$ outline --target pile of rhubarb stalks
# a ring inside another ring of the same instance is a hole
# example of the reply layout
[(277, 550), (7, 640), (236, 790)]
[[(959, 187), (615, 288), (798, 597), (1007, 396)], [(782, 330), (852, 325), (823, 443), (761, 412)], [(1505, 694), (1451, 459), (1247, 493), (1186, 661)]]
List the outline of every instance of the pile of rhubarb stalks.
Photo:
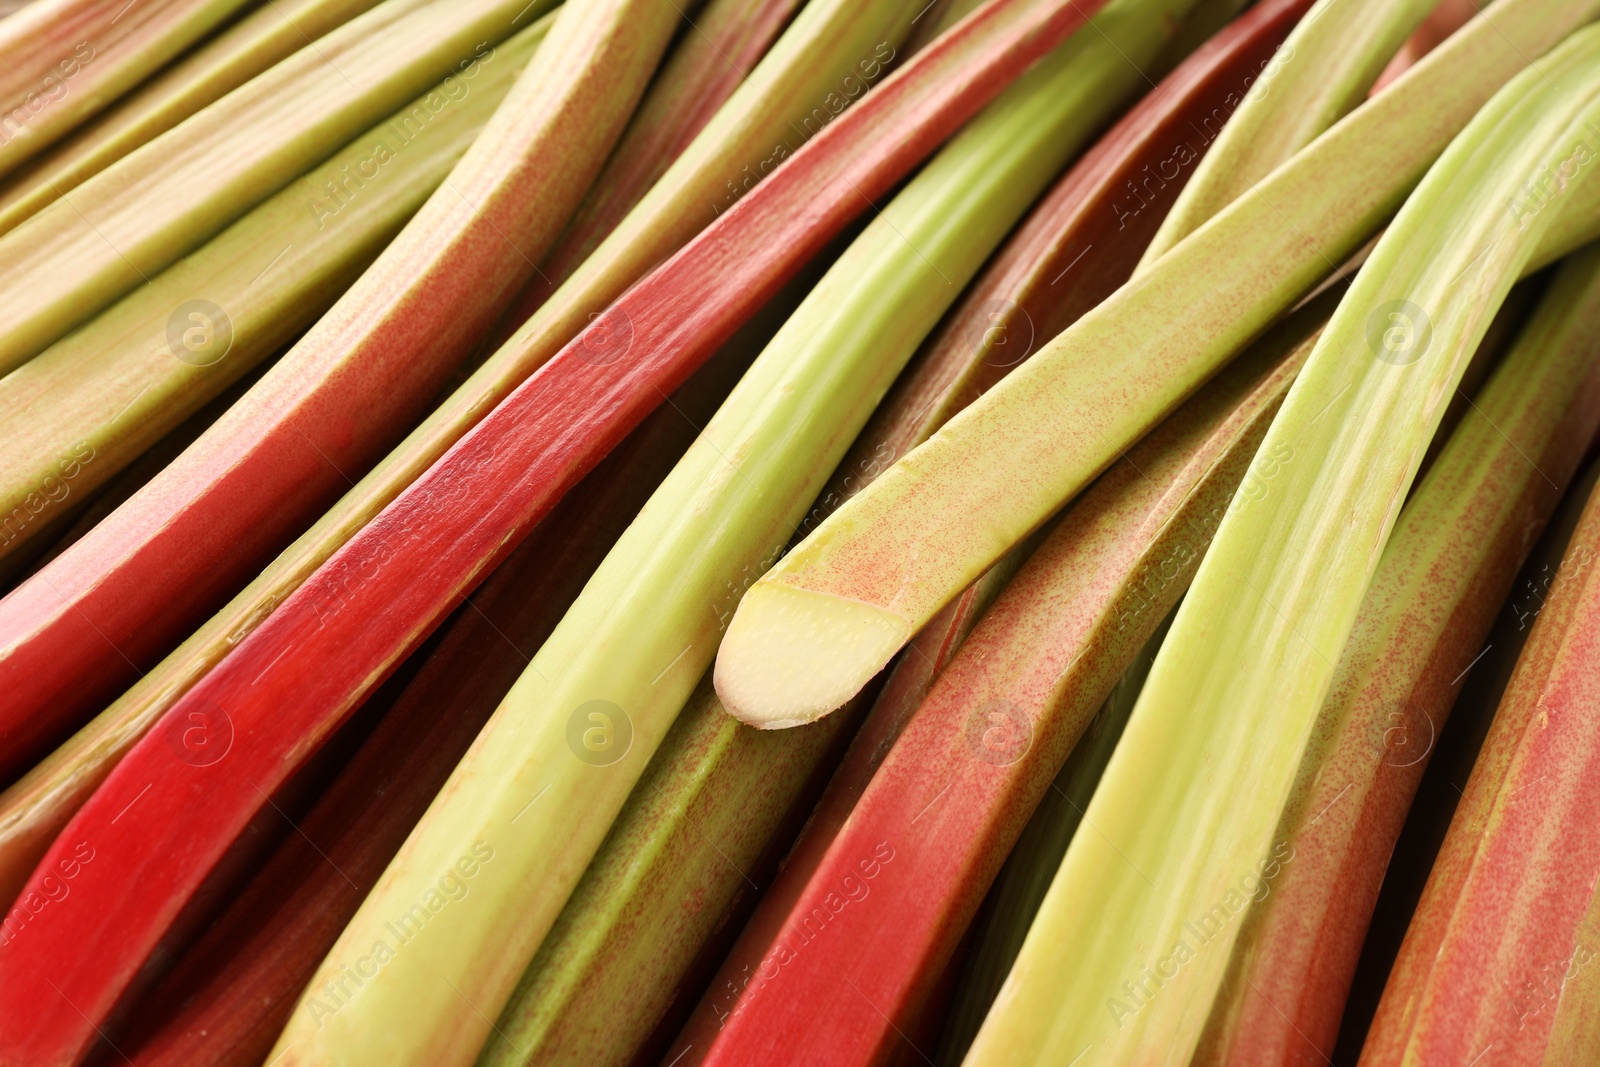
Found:
[(1590, 1067), (1600, 1063), (1600, 242), (1600, 0), (842, 0), (33, 0), (0, 8), (0, 1067), (699, 1065)]

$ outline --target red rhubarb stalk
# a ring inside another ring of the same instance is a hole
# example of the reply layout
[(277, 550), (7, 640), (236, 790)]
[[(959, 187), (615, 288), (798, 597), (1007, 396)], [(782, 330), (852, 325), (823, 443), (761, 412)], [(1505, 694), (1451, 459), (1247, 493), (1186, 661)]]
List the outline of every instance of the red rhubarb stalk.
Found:
[(703, 1063), (727, 1065), (777, 1060), (875, 1063), (898, 1045), (947, 963), (1012, 844), (1095, 712), (1185, 588), (1240, 481), (1252, 464), (1257, 446), (1332, 308), (1337, 293), (1321, 298), (1277, 328), (1109, 470), (1046, 538), (977, 627), (906, 727), (759, 957), (737, 999), (717, 1005), (719, 1029)]
[(472, 147), (382, 255), (251, 392), (179, 459), (103, 524), (0, 602), (0, 773), (15, 768), (146, 665), (260, 567), (417, 418), (457, 364), (486, 333), (586, 191), (664, 47), (677, 15), (651, 0), (606, 0), (563, 10), (526, 70)]
[(1193, 1063), (1261, 1067), (1299, 1063), (1308, 1047), (1331, 1055), (1367, 928), (1394, 848), (1438, 734), (1445, 728), (1463, 676), (1484, 650), (1484, 641), (1524, 558), (1548, 520), (1600, 424), (1600, 336), (1592, 327), (1600, 308), (1600, 254), (1590, 251), (1568, 262), (1515, 346), (1469, 409), (1435, 464), (1409, 498), (1371, 583), (1307, 748), (1274, 841), (1289, 841), (1296, 857), (1248, 914)]
[(1494, 1062), (1517, 1065), (1579, 1065), (1593, 1062), (1595, 1008), (1600, 991), (1600, 900), (1600, 604), (1600, 571), (1592, 563), (1600, 544), (1600, 493), (1592, 493), (1567, 552), (1572, 565), (1557, 579), (1523, 650), (1411, 922), (1362, 1050), (1362, 1067), (1422, 1063)]
[[(839, 230), (1030, 65), (1064, 39), (1093, 12), (1066, 0), (993, 0), (842, 114), (682, 251), (647, 277), (497, 407), (298, 589), (134, 747), (47, 853), (24, 895), (88, 836), (104, 863), (81, 865), (71, 907), (40, 911), (0, 953), (0, 1061), (65, 1062), (78, 1055), (236, 837), (275, 789), (567, 490)], [(215, 738), (196, 755), (184, 742)], [(95, 943), (92, 955), (68, 948)]]
[(306, 982), (480, 729), (615, 541), (710, 416), (760, 346), (748, 346), (741, 352), (723, 351), (628, 437), (548, 516), (449, 621), (437, 646), (367, 741), (305, 819), (167, 978), (136, 1010), (137, 1032), (117, 1045), (139, 1067), (181, 1067), (202, 1062), (217, 1067), (255, 1067), (265, 1060)]

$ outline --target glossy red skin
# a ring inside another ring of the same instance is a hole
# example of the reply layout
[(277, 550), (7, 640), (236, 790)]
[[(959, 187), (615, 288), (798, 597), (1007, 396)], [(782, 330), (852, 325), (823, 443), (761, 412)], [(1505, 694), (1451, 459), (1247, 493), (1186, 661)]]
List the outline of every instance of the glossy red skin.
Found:
[[(55, 1065), (75, 1062), (228, 848), (277, 787), (581, 477), (831, 238), (1022, 72), (1098, 9), (1066, 0), (994, 0), (935, 43), (839, 117), (674, 257), (644, 279), (499, 405), (319, 569), (140, 741), (65, 829), (23, 891), (24, 900), (80, 842), (91, 841), (98, 860), (81, 866), (68, 907), (45, 908), (0, 950), (0, 1061)], [(232, 742), (225, 758), (201, 767), (179, 757), (197, 722), (231, 723)]]
[(137, 1067), (256, 1067), (267, 1057), (306, 983), (480, 729), (608, 551), (728, 392), (749, 360), (722, 355), (674, 395), (672, 405), (659, 408), (541, 523), (448, 624), (441, 641), (369, 738), (306, 818), (164, 982), (134, 1009), (137, 1033), (117, 1046)]
[[(1063, 518), (980, 622), (899, 737), (782, 922), (782, 936), (761, 959), (736, 1000), (725, 999), (716, 1012), (720, 1028), (702, 1063), (719, 1067), (757, 1063), (828, 1063), (836, 1067), (884, 1062), (914, 1024), (1011, 846), (1090, 719), (1191, 578), (1205, 547), (1309, 347), (1308, 341), (1278, 363), (1267, 350), (1238, 362), (1113, 466)], [(997, 735), (991, 711), (1008, 706), (1027, 721), (1026, 735), (1008, 711)]]
[[(545, 81), (521, 78), (472, 150), (369, 270), (273, 369), (185, 453), (95, 529), (0, 601), (0, 778), (22, 767), (156, 661), (299, 533), (415, 421), (534, 269), (530, 258), (554, 242), (565, 219), (554, 203), (574, 203), (603, 162), (603, 146), (619, 135), (628, 112), (605, 100), (622, 89), (615, 67), (641, 68), (640, 53), (665, 46), (666, 28), (605, 36), (593, 31), (570, 45), (593, 50), (601, 67), (573, 80), (570, 104), (556, 115), (521, 106), (521, 94)], [(564, 154), (549, 146), (583, 144), (594, 143)]]
[(609, 234), (706, 125), (790, 21), (801, 0), (711, 0), (694, 18), (652, 85), (651, 89), (574, 219), (511, 308), (498, 332), (501, 341), (509, 337)]
[[(1540, 1065), (1578, 1062), (1546, 1055), (1559, 999), (1529, 998), (1528, 989), (1579, 966), (1594, 968), (1595, 930), (1583, 928), (1600, 880), (1600, 575), (1591, 558), (1600, 542), (1600, 493), (1592, 493), (1567, 550), (1587, 549), (1590, 562), (1553, 586), (1507, 688), (1392, 969), (1360, 1058), (1361, 1067), (1406, 1064), (1480, 1064)], [(1593, 988), (1593, 971), (1577, 980)]]

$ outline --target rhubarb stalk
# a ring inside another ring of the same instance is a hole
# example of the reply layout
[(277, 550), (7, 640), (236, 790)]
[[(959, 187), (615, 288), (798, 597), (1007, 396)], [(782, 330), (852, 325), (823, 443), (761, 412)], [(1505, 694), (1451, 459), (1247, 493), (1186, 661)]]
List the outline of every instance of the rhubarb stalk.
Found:
[[(1376, 246), (1324, 332), (1265, 438), (1251, 479), (1234, 499), (1176, 617), (1086, 816), (1101, 833), (1075, 837), (1003, 990), (968, 1055), (971, 1065), (1044, 1063), (1066, 1048), (1110, 1060), (1189, 1059), (1224, 973), (1246, 901), (1294, 858), (1293, 843), (1272, 838), (1307, 738), (1402, 500), (1455, 385), (1496, 309), (1564, 204), (1528, 216), (1505, 210), (1539, 166), (1567, 167), (1600, 112), (1600, 26), (1579, 30), (1500, 90), (1443, 153)], [(1404, 79), (1373, 104), (1401, 91)]]
[(496, 319), (587, 189), (667, 42), (674, 21), (655, 0), (608, 0), (561, 10), (537, 52), (476, 141), (395, 240), (256, 387), (177, 461), (97, 529), (0, 602), (0, 677), (17, 680), (0, 703), (0, 767), (13, 767), (142, 665), (157, 659), (195, 618), (218, 603), (316, 513), (413, 420)]
[(114, 164), (0, 239), (0, 374), (13, 369), (201, 243), (256, 204), (436, 82), (476, 52), (514, 32), (515, 0), (465, 0), (443, 5), (420, 0), (385, 0)]
[[(831, 517), (746, 593), (718, 655), (718, 692), (731, 712), (753, 723), (801, 722), (826, 713), (859, 689), (937, 611), (1102, 469), (1368, 238), (1492, 91), (1600, 9), (1588, 0), (1502, 0), (1383, 93), (1369, 101), (1077, 322)], [(1561, 246), (1576, 227), (1564, 216), (1553, 241)]]
[(0, 177), (8, 173), (109, 104), (245, 5), (245, 0), (154, 0), (136, 5), (121, 6), (94, 0), (40, 0), (0, 25)]
[(1520, 656), (1395, 961), (1360, 1057), (1363, 1067), (1419, 1062), (1466, 1062), (1490, 1049), (1505, 1063), (1536, 1065), (1591, 1063), (1596, 1046), (1595, 1010), (1600, 1001), (1599, 959), (1600, 811), (1600, 732), (1594, 719), (1600, 704), (1595, 638), (1600, 621), (1600, 585), (1591, 559), (1600, 541), (1600, 494), (1592, 493), (1566, 555), (1576, 562), (1557, 578)]
[(1438, 0), (1319, 0), (1264, 67), (1222, 131), (1212, 152), (1201, 162), (1143, 255), (1141, 270), (1249, 190), (1364, 101), (1373, 82)]
[(0, 235), (9, 230), (122, 157), (333, 29), (371, 8), (378, 0), (286, 0), (256, 8), (151, 78), (40, 157), (34, 159), (0, 185)]
[[(850, 108), (668, 263), (633, 288), (582, 336), (515, 391), (354, 538), (167, 713), (182, 739), (193, 714), (221, 723), (213, 709), (224, 709), (239, 741), (221, 761), (198, 766), (171, 748), (171, 729), (147, 733), (78, 814), (75, 823), (108, 828), (98, 839), (115, 862), (85, 869), (73, 892), (85, 905), (101, 893), (122, 903), (58, 910), (0, 951), (0, 1053), (20, 1043), (32, 1054), (76, 1049), (105, 1014), (209, 871), (264, 802), (257, 787), (289, 773), (575, 481), (694, 368), (819, 247), (1087, 16), (1067, 0), (994, 0), (880, 84), (860, 106)], [(517, 932), (497, 968), (461, 968), (468, 942), (455, 938), (390, 960), (396, 992), (420, 980), (431, 1011), (401, 996), (400, 1019), (380, 1010), (395, 1044), (373, 1043), (365, 1054), (379, 1061), (432, 1060), (435, 1040), (457, 1055), (475, 1055), (481, 1028), (442, 1024), (439, 975), (497, 989), (497, 999), (477, 998), (493, 1017), (565, 893), (554, 877), (524, 878), (506, 861), (474, 890), (543, 894), (544, 907), (492, 925), (497, 946)], [(564, 713), (545, 759), (557, 761), (567, 788), (607, 789), (607, 803), (575, 803), (588, 846), (561, 851), (560, 881), (570, 889), (644, 758), (613, 777), (576, 759), (566, 746)], [(871, 402), (871, 389), (846, 375), (823, 420), (777, 419), (779, 425), (830, 435), (844, 432), (836, 414)], [(375, 996), (373, 986), (320, 1032), (319, 1040), (349, 1042), (357, 1018), (392, 1002)], [(697, 603), (677, 630), (653, 607), (634, 615), (672, 631), (673, 650), (641, 680), (646, 684), (684, 650), (676, 642), (689, 627), (708, 625), (706, 604)], [(688, 655), (669, 672), (677, 704), (660, 688), (650, 696), (677, 711), (700, 672)], [(518, 829), (483, 847), (549, 858), (543, 835)], [(92, 957), (60, 954), (48, 946), (59, 936), (79, 944), (89, 935), (102, 946)], [(641, 711), (640, 753), (653, 746), (667, 723)], [(606, 650), (589, 646), (552, 653), (564, 665), (603, 658)], [(754, 448), (750, 454), (800, 477), (815, 459), (785, 465), (768, 457), (788, 450)], [(794, 385), (796, 397), (828, 391), (821, 373)], [(131, 782), (133, 795), (151, 787), (136, 808), (113, 826)], [(906, 248), (896, 241), (890, 283), (905, 276)], [(8, 1029), (23, 1014), (5, 1004), (28, 1004), (28, 1035)], [(479, 744), (474, 751), (513, 761), (517, 750)], [(177, 850), (153, 842), (181, 828), (186, 844)], [(920, 284), (917, 300), (949, 299), (935, 286)], [(720, 470), (710, 444), (690, 455)], [(980, 166), (961, 180), (981, 187), (989, 170)], [(463, 922), (486, 916), (482, 907), (458, 910)], [(946, 237), (971, 253), (966, 233)], [(455, 965), (431, 969), (439, 951)], [(640, 537), (654, 547), (660, 539), (648, 528)], [(57, 843), (78, 837), (70, 823)], [(896, 302), (874, 300), (875, 315)], [(38, 966), (18, 962), (42, 951)], [(120, 870), (115, 880), (92, 872)]]
[[(259, 206), (226, 230), (0, 381), (0, 541), (0, 557), (15, 551), (176, 425), (267, 356), (280, 351), (320, 316), (378, 255), (471, 145), (545, 35), (547, 20), (471, 60), (436, 86)], [(378, 174), (351, 197), (345, 182), (365, 168)], [(427, 125), (407, 130), (406, 124), (417, 111), (431, 115)]]
[(1463, 674), (1484, 651), (1483, 642), (1527, 553), (1552, 513), (1600, 424), (1600, 336), (1592, 326), (1600, 312), (1600, 251), (1590, 250), (1567, 262), (1534, 317), (1468, 411), (1439, 458), (1406, 503), (1368, 590), (1314, 728), (1274, 840), (1289, 840), (1296, 854), (1267, 896), (1249, 909), (1195, 1064), (1294, 1064), (1307, 1046), (1331, 1055), (1344, 1003), (1388, 861), (1437, 735), (1445, 728)]
[(900, 735), (758, 960), (745, 959), (751, 979), (722, 1009), (707, 1065), (750, 1063), (781, 1056), (843, 1064), (881, 1062), (916, 1018), (1018, 834), (1091, 718), (1186, 587), (1274, 415), (1335, 302), (1327, 295), (1297, 315), (1154, 431), (1064, 516), (985, 615)]

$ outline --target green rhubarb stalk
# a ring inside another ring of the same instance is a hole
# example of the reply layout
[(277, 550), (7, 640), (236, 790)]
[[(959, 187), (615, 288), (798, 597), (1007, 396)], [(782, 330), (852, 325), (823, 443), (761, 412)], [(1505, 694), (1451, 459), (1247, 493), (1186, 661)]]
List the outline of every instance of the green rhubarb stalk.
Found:
[(972, 925), (973, 946), (963, 965), (948, 1020), (941, 1036), (938, 1063), (957, 1064), (965, 1056), (1020, 950), (1025, 937), (1125, 727), (1154, 658), (1170, 626), (1170, 614), (1147, 642), (1086, 728), (1010, 852)]
[(446, 5), (419, 0), (388, 0), (290, 57), (117, 162), (0, 239), (0, 374), (13, 369), (126, 293), (202, 243), (232, 221), (491, 44), (517, 30), (512, 21), (527, 4), (509, 0), (456, 0)]
[(1261, 457), (1233, 501), (1157, 659), (1115, 754), (1085, 816), (1101, 833), (1075, 837), (1004, 988), (968, 1056), (969, 1065), (1054, 1063), (1064, 1049), (1088, 1063), (1186, 1061), (1195, 1047), (1239, 929), (1236, 918), (1273, 864), (1293, 861), (1293, 844), (1272, 837), (1305, 742), (1399, 507), (1456, 382), (1494, 313), (1563, 204), (1528, 214), (1509, 209), (1532, 172), (1548, 164), (1583, 182), (1577, 162), (1599, 151), (1591, 123), (1600, 118), (1600, 26), (1582, 29), (1507, 84), (1450, 145), (1381, 239), (1323, 334), (1262, 444)]
[(1407, 501), (1377, 568), (1312, 733), (1274, 839), (1292, 842), (1296, 859), (1246, 916), (1194, 1064), (1290, 1063), (1307, 1044), (1331, 1054), (1364, 937), (1388, 862), (1436, 737), (1446, 726), (1462, 677), (1475, 660), (1528, 551), (1549, 519), (1600, 424), (1600, 337), (1593, 325), (1600, 312), (1600, 250), (1591, 249), (1567, 261), (1523, 334), (1472, 404), (1436, 462)]
[[(48, 842), (46, 827), (67, 820), (153, 722), (272, 612), (306, 578), (500, 400), (588, 323), (588, 312), (599, 309), (690, 238), (714, 214), (708, 205), (703, 220), (694, 218), (694, 209), (728, 195), (725, 185), (744, 168), (759, 172), (762, 161), (783, 159), (819, 122), (805, 118), (812, 108), (881, 78), (909, 19), (899, 0), (821, 0), (808, 5), (710, 124), (623, 223), (627, 237), (606, 242), (559, 294), (365, 478), (231, 601), (52, 756), (28, 792), (11, 798), (0, 818), (18, 821), (28, 836)], [(565, 300), (568, 312), (555, 314)]]
[[(933, 614), (1070, 497), (1366, 240), (1396, 208), (1437, 155), (1498, 86), (1600, 9), (1592, 0), (1506, 0), (1449, 40), (1392, 87), (1362, 106), (1035, 354), (1031, 359), (828, 519), (747, 593), (719, 651), (716, 687), (731, 712), (757, 724), (807, 721), (832, 710), (862, 686)], [(1568, 248), (1579, 223), (1565, 215), (1551, 228), (1553, 251)], [(1518, 190), (1532, 208), (1549, 195)]]
[[(903, 363), (1022, 213), (1093, 129), (1093, 102), (1135, 88), (1141, 78), (1122, 53), (1166, 35), (1152, 11), (1173, 10), (1170, 0), (1119, 3), (1032, 68), (967, 126), (867, 227), (791, 317), (617, 545), (497, 712), (322, 966), (279, 1043), (283, 1067), (333, 1058), (358, 1063), (455, 1063), (475, 1054), (652, 755), (710, 663), (742, 569), (778, 553)], [(327, 999), (324, 985), (367, 957), (392, 924), (462, 853), (489, 856), (472, 885), (473, 905), (440, 912), (386, 955), (378, 975), (346, 998)], [(463, 1023), (461, 997), (477, 1011)]]
[(128, 95), (10, 176), (0, 190), (0, 236), (122, 157), (333, 29), (372, 7), (378, 0), (284, 0), (256, 8), (139, 86)]
[(1249, 190), (1363, 102), (1368, 91), (1396, 51), (1431, 10), (1437, 0), (1318, 0), (1269, 62), (1215, 139), (1145, 252), (1139, 267), (1142, 271), (1172, 247)]
[(5, 175), (112, 102), (245, 5), (245, 0), (159, 0), (123, 5), (94, 0), (42, 0), (0, 26), (0, 175)]
[(429, 196), (477, 136), (545, 35), (551, 15), (498, 48), (487, 49), (316, 168), (297, 179), (204, 245), (0, 381), (0, 558), (16, 550), (262, 359), (282, 349), (332, 305)]

